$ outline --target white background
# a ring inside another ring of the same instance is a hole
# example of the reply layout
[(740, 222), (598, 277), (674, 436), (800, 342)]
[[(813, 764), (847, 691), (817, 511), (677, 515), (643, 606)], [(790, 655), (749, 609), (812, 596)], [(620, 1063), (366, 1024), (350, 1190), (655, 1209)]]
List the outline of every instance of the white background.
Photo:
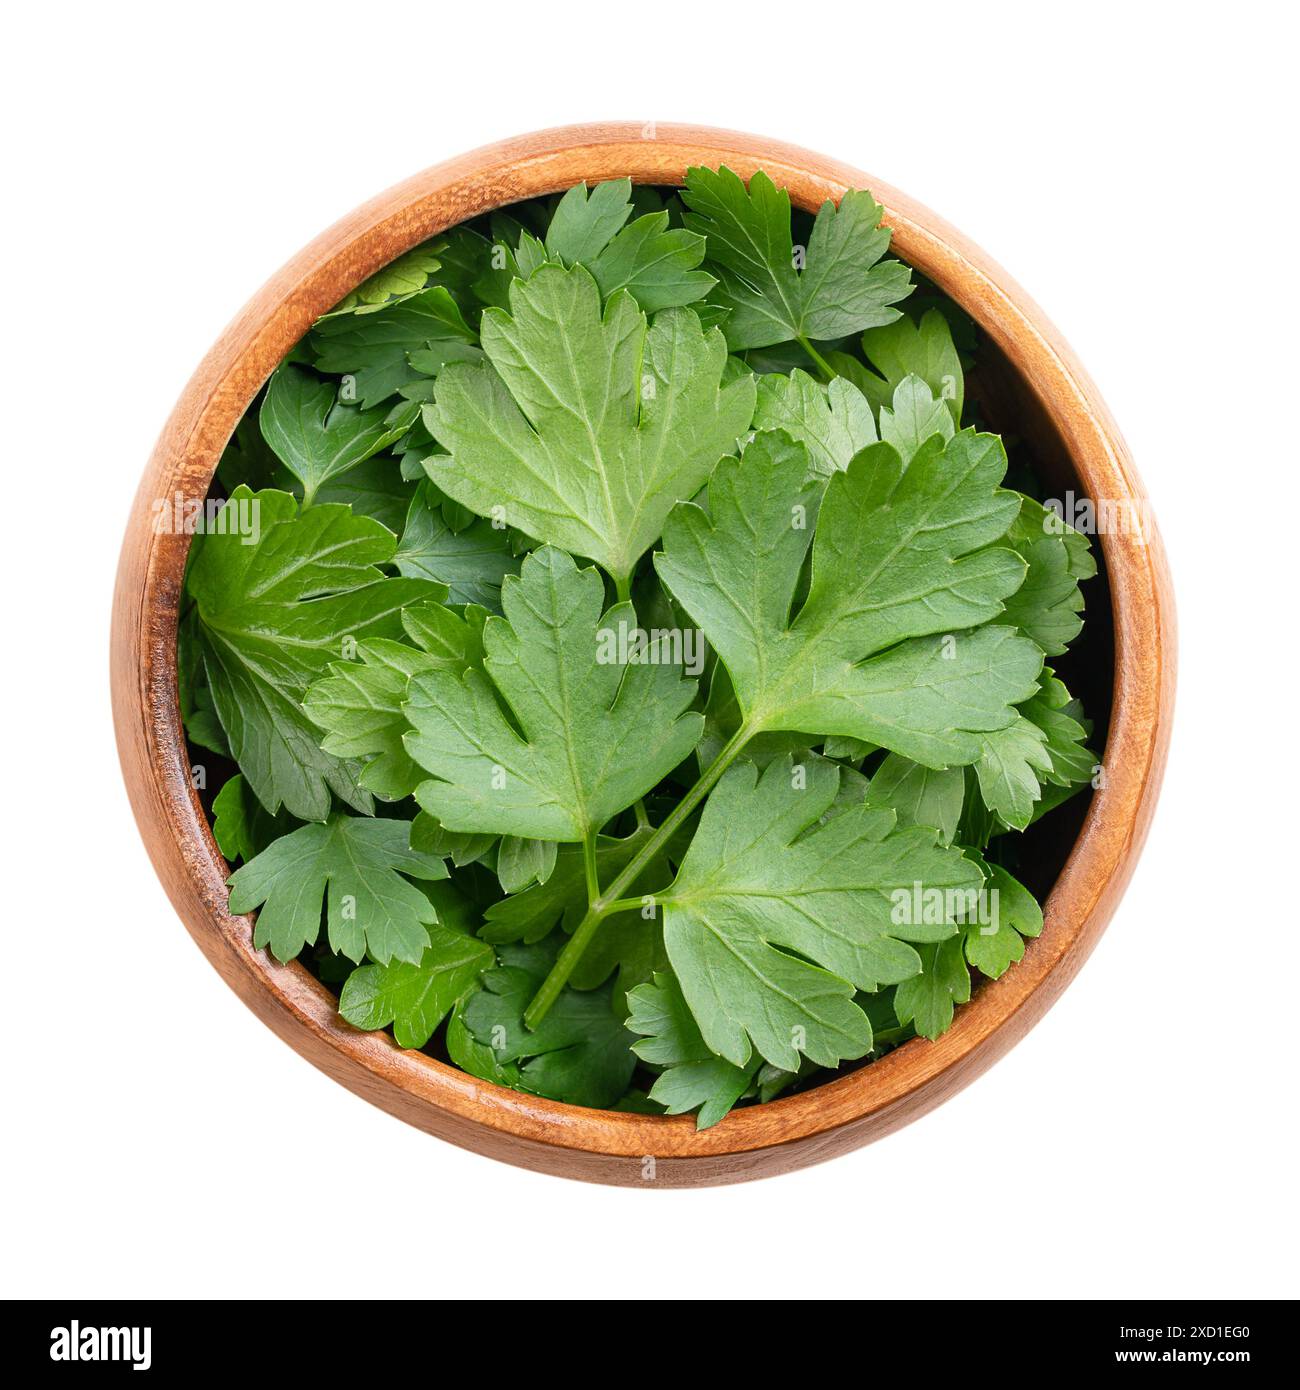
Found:
[[(335, 5), (31, 6), (6, 18), (5, 421), (5, 936), (3, 1143), (3, 1291), (11, 1295), (376, 1296), (770, 1297), (1296, 1296), (1296, 1214), (1295, 579), (1296, 377), (1294, 33), (1281, 5), (843, 5)], [(107, 704), (107, 632), (113, 569), (130, 498), (159, 427), (200, 357), (243, 301), (312, 235), (376, 191), (439, 159), (527, 129), (601, 117), (694, 121), (773, 134), (868, 169), (942, 213), (1009, 269), (1065, 332), (1119, 419), (1154, 500), (1172, 558), (1182, 629), (1178, 725), (1162, 803), (1137, 877), (1093, 959), (1045, 1021), (981, 1081), (905, 1132), (830, 1164), (758, 1185), (690, 1192), (607, 1190), (520, 1172), (438, 1143), (352, 1097), (276, 1040), (223, 985), (182, 929), (143, 854), (120, 781)]]

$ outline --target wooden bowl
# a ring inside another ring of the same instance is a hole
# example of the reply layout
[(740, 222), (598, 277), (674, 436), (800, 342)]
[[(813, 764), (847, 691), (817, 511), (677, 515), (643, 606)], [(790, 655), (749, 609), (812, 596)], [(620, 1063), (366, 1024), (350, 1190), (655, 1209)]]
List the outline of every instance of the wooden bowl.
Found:
[[(960, 304), (980, 324), (993, 358), (980, 372), (984, 414), (1030, 440), (1052, 483), (1074, 486), (1079, 495), (1142, 504), (1143, 490), (1118, 431), (1090, 382), (1043, 314), (997, 266), (937, 216), (865, 173), (782, 143), (716, 129), (628, 123), (568, 127), (511, 139), (440, 164), (381, 194), (323, 233), (269, 281), (223, 333), (182, 394), (147, 465), (123, 545), (114, 604), (111, 683), (119, 752), (132, 805), (153, 863), (178, 912), (205, 955), (242, 1000), (287, 1043), (350, 1090), (415, 1126), (469, 1149), (528, 1168), (610, 1184), (677, 1187), (743, 1181), (807, 1166), (886, 1135), (953, 1095), (1005, 1053), (1040, 1018), (1080, 968), (1118, 903), (1145, 839), (1163, 770), (1172, 714), (1175, 667), (1174, 609), (1165, 560), (1155, 529), (1100, 537), (1113, 627), (1113, 682), (1108, 649), (1094, 681), (1109, 712), (1104, 785), (1074, 817), (1078, 835), (1061, 850), (1042, 935), (1001, 979), (983, 986), (938, 1043), (913, 1040), (873, 1064), (770, 1104), (743, 1108), (701, 1134), (690, 1117), (665, 1118), (576, 1108), (493, 1086), (417, 1052), (400, 1049), (384, 1032), (358, 1032), (337, 1018), (334, 997), (298, 963), (282, 966), (252, 946), (251, 919), (228, 914), (224, 863), (192, 784), (176, 691), (176, 626), (188, 537), (153, 532), (153, 499), (204, 496), (231, 431), (268, 375), (317, 318), (366, 277), (414, 245), (481, 212), (576, 184), (623, 176), (647, 184), (676, 185), (689, 166), (726, 164), (746, 178), (762, 167), (809, 211), (851, 187), (869, 188), (883, 205), (896, 252)], [(1105, 624), (1105, 595), (1089, 592), (1089, 615)]]

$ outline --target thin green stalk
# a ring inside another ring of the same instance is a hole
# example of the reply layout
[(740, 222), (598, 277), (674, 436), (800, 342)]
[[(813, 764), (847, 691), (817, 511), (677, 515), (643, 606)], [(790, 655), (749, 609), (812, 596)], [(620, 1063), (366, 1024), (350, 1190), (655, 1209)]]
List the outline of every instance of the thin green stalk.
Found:
[(595, 850), (595, 842), (596, 832), (592, 829), (583, 841), (583, 849), (584, 867), (587, 889), (587, 897), (589, 905), (599, 897), (599, 886)]
[[(632, 897), (609, 902), (606, 906), (606, 915), (614, 915), (621, 912), (640, 910), (645, 906), (644, 897)], [(654, 895), (657, 904), (661, 901), (665, 901), (669, 895), (665, 895), (665, 899), (659, 899), (658, 895)]]
[(824, 382), (829, 382), (839, 375), (806, 337), (799, 335), (797, 341), (818, 368)]
[(620, 603), (631, 602), (631, 584), (630, 575), (615, 575), (614, 580), (617, 599)]
[(625, 910), (624, 894), (657, 853), (700, 803), (739, 754), (751, 736), (749, 725), (743, 725), (723, 748), (710, 766), (628, 864), (603, 893), (591, 900), (588, 911), (571, 936), (525, 1012), (525, 1026), (534, 1030), (545, 1017), (563, 989), (605, 917), (617, 910)]

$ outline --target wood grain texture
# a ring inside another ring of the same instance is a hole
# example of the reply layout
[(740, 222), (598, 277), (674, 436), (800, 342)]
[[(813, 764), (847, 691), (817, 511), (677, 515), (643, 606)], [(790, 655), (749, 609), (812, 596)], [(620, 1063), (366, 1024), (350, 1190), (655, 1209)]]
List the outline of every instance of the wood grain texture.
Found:
[(1027, 1033), (1074, 976), (1104, 930), (1133, 871), (1153, 813), (1169, 740), (1175, 677), (1174, 605), (1163, 551), (1156, 531), (1100, 537), (1111, 588), (1115, 645), (1113, 708), (1104, 760), (1106, 777), (1046, 905), (1046, 928), (1013, 969), (980, 990), (937, 1043), (914, 1040), (874, 1064), (799, 1095), (736, 1111), (716, 1127), (698, 1134), (690, 1117), (666, 1118), (585, 1110), (501, 1089), (396, 1044), (386, 1034), (357, 1032), (337, 1018), (334, 999), (302, 966), (281, 966), (251, 946), (250, 919), (227, 913), (224, 865), (190, 781), (175, 674), (176, 618), (188, 537), (153, 533), (154, 498), (205, 495), (223, 447), (260, 385), (313, 321), (368, 276), (411, 246), (482, 211), (580, 182), (623, 176), (645, 183), (678, 184), (689, 165), (725, 163), (746, 178), (761, 166), (807, 210), (854, 187), (868, 187), (883, 205), (897, 251), (970, 313), (1013, 366), (1062, 444), (1088, 497), (1145, 502), (1145, 494), (1117, 428), (1081, 367), (1041, 312), (1005, 273), (941, 219), (870, 175), (774, 140), (695, 127), (627, 123), (568, 127), (501, 142), (433, 167), (375, 198), (326, 231), (276, 274), (230, 324), (198, 369), (167, 422), (141, 482), (124, 541), (114, 602), (111, 686), (119, 750), (131, 802), (150, 856), (178, 913), (209, 961), (250, 1008), (303, 1056), (357, 1094), (432, 1134), (498, 1159), (566, 1177), (643, 1187), (697, 1186), (753, 1179), (821, 1162), (900, 1128), (963, 1088)]

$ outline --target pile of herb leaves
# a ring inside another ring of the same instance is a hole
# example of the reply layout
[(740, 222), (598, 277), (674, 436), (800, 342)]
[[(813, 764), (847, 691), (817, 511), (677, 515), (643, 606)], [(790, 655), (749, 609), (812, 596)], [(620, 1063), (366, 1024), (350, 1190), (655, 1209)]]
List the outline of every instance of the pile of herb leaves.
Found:
[(255, 945), (307, 965), (338, 990), (341, 1017), (497, 1083), (573, 1104), (695, 1116), (700, 1127), (900, 1044), (944, 1033), (978, 977), (1000, 977), (1043, 926), (1039, 903), (1012, 874), (1018, 833), (1090, 782), (1089, 724), (1051, 667), (1082, 629), (1081, 581), (1096, 573), (1088, 544), (1028, 495), (1008, 488), (1002, 440), (969, 424), (964, 381), (979, 344), (963, 314), (889, 255), (879, 205), (861, 191), (806, 218), (767, 176), (695, 168), (678, 194), (610, 182), (521, 205), (437, 237), (384, 269), (318, 322), (272, 377), (222, 457), (216, 490), (252, 526), (210, 526), (193, 541), (180, 630), (180, 694), (190, 740), (232, 766), (210, 806), (235, 913), (256, 912)]

